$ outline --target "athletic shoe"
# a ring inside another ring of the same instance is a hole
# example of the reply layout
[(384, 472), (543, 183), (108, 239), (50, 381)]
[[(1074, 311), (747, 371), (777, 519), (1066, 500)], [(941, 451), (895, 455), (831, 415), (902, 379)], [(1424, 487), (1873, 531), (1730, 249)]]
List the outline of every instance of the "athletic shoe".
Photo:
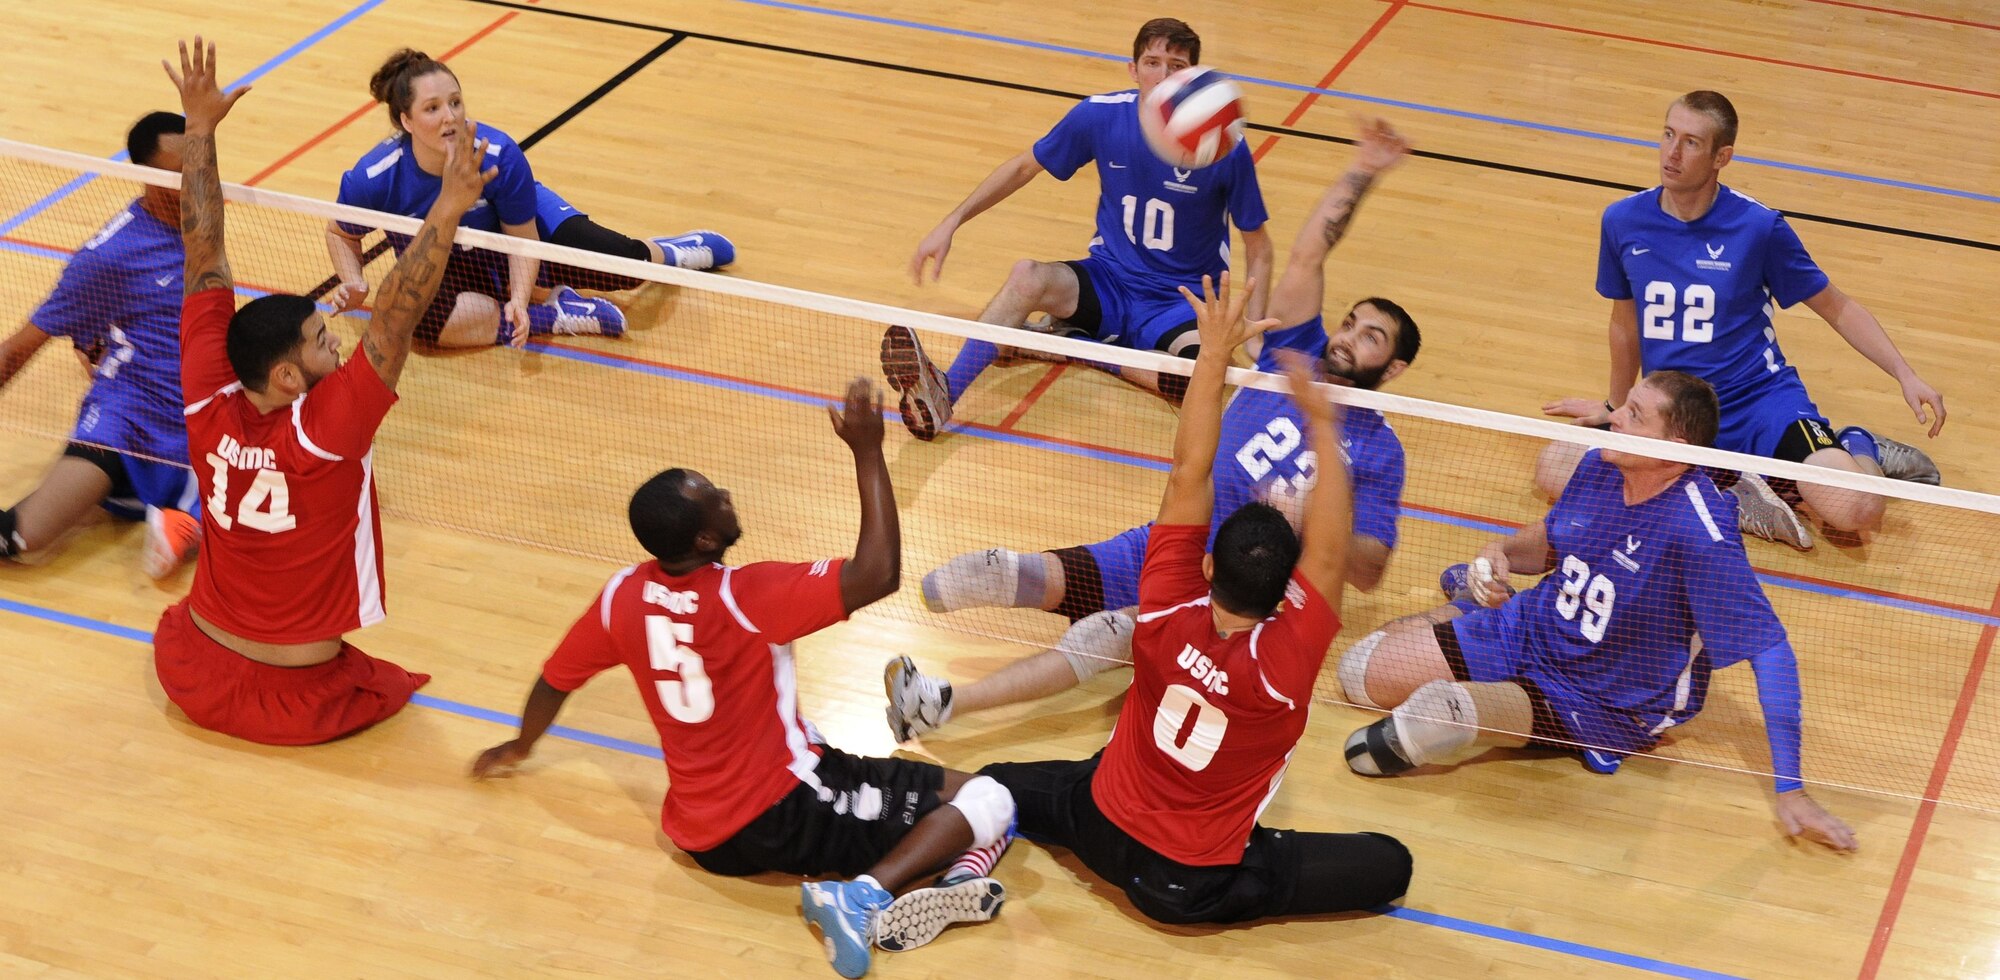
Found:
[(696, 230), (675, 237), (655, 238), (650, 240), (661, 249), (668, 264), (684, 269), (697, 270), (717, 269), (732, 264), (736, 254), (733, 242), (713, 230)]
[(951, 420), (953, 408), (945, 374), (926, 356), (914, 331), (906, 327), (892, 326), (885, 333), (881, 342), (880, 357), (885, 377), (901, 395), (899, 408), (905, 425), (916, 438), (926, 441), (934, 440)]
[(1404, 754), (1395, 734), (1393, 714), (1353, 732), (1345, 742), (1345, 756), (1352, 771), (1365, 776), (1394, 776), (1415, 768)]
[[(1472, 602), (1476, 605), (1484, 605), (1475, 596), (1470, 581), (1471, 567), (1469, 563), (1458, 563), (1447, 568), (1440, 574), (1439, 585), (1440, 589), (1448, 600)], [(1501, 586), (1511, 598), (1517, 591), (1508, 583), (1502, 581)]]
[(198, 552), (201, 534), (200, 523), (185, 511), (147, 506), (146, 511), (146, 533), (142, 559), (142, 569), (151, 579), (160, 580), (169, 577)]
[(901, 952), (927, 944), (952, 923), (988, 921), (997, 915), (1005, 899), (1005, 890), (1001, 883), (991, 877), (968, 877), (952, 883), (914, 890), (898, 898), (881, 913), (876, 922), (876, 945), (885, 951)]
[(1884, 476), (1894, 479), (1936, 486), (1941, 484), (1941, 472), (1933, 460), (1922, 450), (1912, 445), (1871, 433), (1879, 456), (1879, 462)]
[(555, 335), (596, 335), (615, 338), (622, 336), (626, 328), (626, 320), (623, 313), (610, 300), (602, 298), (586, 299), (569, 286), (561, 285), (555, 288), (546, 304), (554, 308), (556, 314), (551, 331)]
[(1801, 550), (1809, 550), (1814, 546), (1811, 533), (1795, 511), (1759, 475), (1744, 472), (1730, 490), (1739, 500), (1739, 529), (1743, 533), (1785, 544)]
[(820, 935), (829, 962), (842, 977), (861, 978), (869, 968), (875, 919), (893, 900), (893, 896), (875, 885), (859, 881), (804, 882), (801, 886), (802, 913), (809, 927)]
[(894, 738), (900, 743), (935, 730), (947, 720), (952, 697), (952, 688), (949, 682), (925, 676), (919, 672), (911, 657), (901, 656), (889, 661), (884, 670), (884, 688), (889, 700), (886, 716)]

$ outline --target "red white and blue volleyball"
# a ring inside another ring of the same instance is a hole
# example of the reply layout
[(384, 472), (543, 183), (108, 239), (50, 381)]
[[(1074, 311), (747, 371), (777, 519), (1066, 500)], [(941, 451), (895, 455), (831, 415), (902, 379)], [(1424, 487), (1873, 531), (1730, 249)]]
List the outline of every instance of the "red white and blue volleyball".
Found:
[(1174, 73), (1153, 88), (1139, 107), (1142, 132), (1151, 149), (1162, 160), (1175, 167), (1191, 169), (1209, 166), (1229, 153), (1243, 137), (1244, 119), (1241, 91), (1234, 81), (1206, 66), (1193, 66)]

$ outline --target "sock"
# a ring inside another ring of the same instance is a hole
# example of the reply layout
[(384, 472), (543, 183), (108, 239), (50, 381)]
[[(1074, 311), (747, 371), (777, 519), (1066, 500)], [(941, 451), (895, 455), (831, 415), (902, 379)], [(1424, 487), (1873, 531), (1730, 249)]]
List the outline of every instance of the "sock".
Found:
[(1836, 437), (1840, 447), (1856, 458), (1865, 458), (1875, 461), (1879, 468), (1880, 462), (1879, 450), (1873, 436), (1866, 430), (1857, 426), (1850, 426), (1840, 430)]
[(1402, 756), (1414, 765), (1420, 766), (1445, 759), (1473, 743), (1478, 734), (1478, 712), (1470, 690), (1457, 681), (1434, 681), (1420, 688), (1392, 714), (1393, 736)]
[(948, 885), (972, 878), (989, 876), (992, 870), (1011, 843), (1014, 835), (1010, 834), (988, 847), (969, 849), (953, 863), (940, 880), (940, 884)]
[(880, 883), (870, 875), (863, 874), (851, 880), (855, 883), (864, 883), (878, 891), (886, 893), (888, 890), (882, 887)]
[(969, 386), (998, 357), (998, 347), (992, 343), (969, 339), (958, 353), (946, 374), (948, 392), (954, 404)]
[(985, 607), (1041, 608), (1046, 586), (1044, 560), (1039, 552), (1026, 556), (998, 547), (957, 556), (924, 577), (921, 591), (926, 607), (938, 613)]
[(13, 509), (0, 510), (0, 558), (13, 558), (25, 550), (25, 543), (18, 534), (16, 528), (17, 519)]
[[(552, 334), (555, 322), (560, 312), (552, 303), (539, 303), (528, 306), (528, 315), (530, 326), (529, 332), (531, 336)], [(503, 317), (502, 330), (503, 334), (511, 334)], [(500, 342), (505, 343), (507, 338), (503, 337)]]

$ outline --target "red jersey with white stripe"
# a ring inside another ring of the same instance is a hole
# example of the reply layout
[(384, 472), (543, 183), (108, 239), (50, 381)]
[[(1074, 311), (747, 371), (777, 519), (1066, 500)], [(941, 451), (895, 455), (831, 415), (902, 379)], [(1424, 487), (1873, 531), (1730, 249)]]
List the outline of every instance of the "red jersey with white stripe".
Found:
[(203, 539), (190, 598), (194, 611), (226, 631), (248, 639), (279, 644), (327, 640), (384, 619), (384, 583), (371, 451), (373, 435), (397, 398), (363, 356), (353, 356), (288, 406), (265, 414), (249, 401), (227, 358), (225, 336), (236, 305), (231, 289), (211, 289), (186, 297), (181, 322), (182, 380), (190, 461), (203, 492)]
[(1202, 563), (1208, 524), (1155, 526), (1139, 582), (1139, 612), (1132, 642), (1134, 677), (1114, 732), (1093, 778), (1092, 793), (1098, 808), (1120, 828), (1161, 855), (1186, 865), (1211, 866), (1239, 863), (1255, 821), (1277, 792), (1293, 749), (1304, 730), (1316, 678), (1340, 623), (1326, 600), (1296, 571), (1274, 615), (1226, 639), (1216, 635)]
[(684, 850), (704, 852), (723, 843), (802, 783), (815, 786), (821, 739), (799, 715), (791, 642), (847, 618), (840, 592), (841, 559), (810, 563), (758, 563), (735, 568), (713, 563), (678, 577), (664, 572), (654, 560), (615, 574), (590, 609), (579, 618), (543, 668), (543, 679), (558, 690), (571, 692), (602, 671), (623, 663), (630, 671), (659, 734), (670, 781), (661, 822), (668, 837)]

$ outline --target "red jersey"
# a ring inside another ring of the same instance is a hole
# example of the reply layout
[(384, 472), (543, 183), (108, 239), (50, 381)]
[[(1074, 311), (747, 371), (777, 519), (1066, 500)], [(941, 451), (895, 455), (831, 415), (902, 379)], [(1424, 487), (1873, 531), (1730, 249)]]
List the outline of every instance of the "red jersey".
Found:
[(247, 398), (226, 355), (227, 327), (236, 307), (232, 290), (217, 288), (189, 295), (183, 302), (181, 330), (181, 369), (190, 462), (205, 493), (202, 503), (203, 539), (190, 598), (194, 610), (229, 633), (265, 643), (299, 643), (331, 639), (384, 619), (380, 529), (372, 472), (372, 438), (396, 397), (362, 356), (353, 356), (286, 408), (262, 414)]
[(1210, 866), (1239, 863), (1256, 819), (1276, 793), (1292, 752), (1304, 730), (1316, 678), (1340, 623), (1326, 599), (1295, 572), (1274, 615), (1226, 640), (1216, 635), (1202, 563), (1208, 524), (1153, 527), (1139, 585), (1139, 612), (1132, 642), (1134, 676), (1121, 713), (1094, 777), (1091, 792), (1100, 810), (1125, 832), (1167, 858), (1189, 865)]
[(573, 691), (595, 675), (620, 663), (628, 667), (659, 734), (670, 782), (663, 806), (662, 827), (683, 850), (704, 851), (722, 844), (801, 783), (815, 786), (821, 738), (799, 715), (790, 642), (847, 618), (840, 592), (841, 559), (795, 564), (768, 562), (734, 568), (712, 563), (680, 577), (666, 573), (652, 560), (613, 575), (596, 602), (579, 618), (543, 668), (543, 680), (560, 691)]

